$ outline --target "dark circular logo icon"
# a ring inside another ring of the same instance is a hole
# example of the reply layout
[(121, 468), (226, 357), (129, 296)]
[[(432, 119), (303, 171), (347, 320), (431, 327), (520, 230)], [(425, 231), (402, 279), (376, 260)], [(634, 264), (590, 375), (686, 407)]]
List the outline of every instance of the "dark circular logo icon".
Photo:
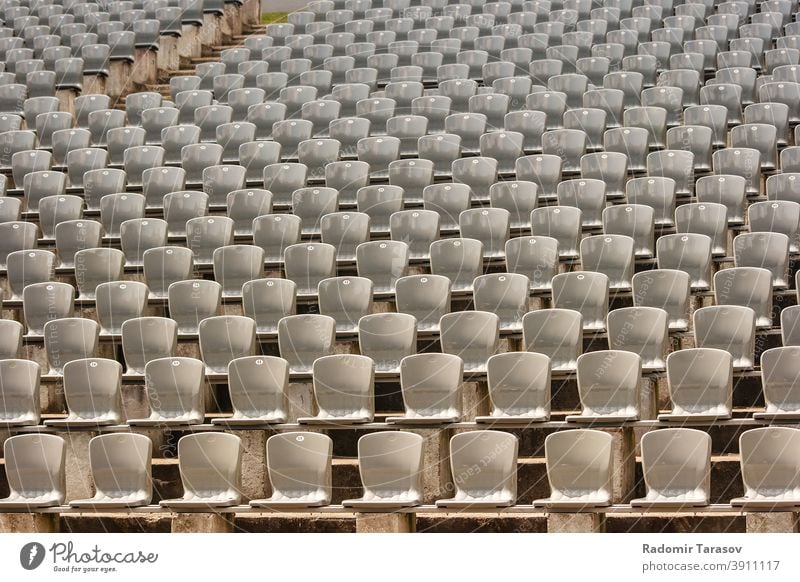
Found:
[(30, 542), (23, 546), (20, 552), (20, 565), (26, 570), (33, 570), (39, 567), (42, 563), (46, 554), (44, 546), (37, 542)]

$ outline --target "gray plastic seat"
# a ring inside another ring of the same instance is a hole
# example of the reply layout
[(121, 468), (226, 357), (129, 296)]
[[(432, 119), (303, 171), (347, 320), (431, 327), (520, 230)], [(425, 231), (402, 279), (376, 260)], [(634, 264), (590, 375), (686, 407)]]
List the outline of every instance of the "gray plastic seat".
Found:
[(181, 150), (181, 166), (185, 171), (185, 182), (188, 184), (199, 184), (203, 182), (203, 173), (206, 168), (220, 165), (222, 161), (223, 146), (211, 143), (196, 143), (183, 146)]
[(389, 313), (379, 314), (364, 315), (358, 322), (359, 345), (360, 353), (371, 358), (375, 365), (375, 371), (379, 373), (398, 372), (400, 363), (403, 357), (416, 353), (416, 341), (417, 335), (416, 318), (409, 314), (401, 313)]
[(265, 166), (263, 173), (263, 184), (265, 189), (273, 193), (273, 204), (291, 204), (293, 199), (293, 193), (297, 190), (303, 188), (306, 184), (308, 168), (304, 164), (290, 163), (278, 163)]
[(162, 500), (159, 505), (177, 510), (191, 510), (238, 505), (241, 501), (241, 478), (242, 446), (240, 437), (231, 434), (208, 432), (183, 436), (178, 442), (178, 455), (181, 479), (184, 491), (183, 498)]
[(331, 502), (332, 480), (331, 460), (333, 445), (331, 438), (326, 435), (307, 432), (289, 432), (271, 436), (267, 441), (266, 453), (268, 474), (273, 495), (267, 499), (251, 500), (250, 504), (255, 507), (286, 508), (318, 507), (327, 505)]
[(725, 206), (727, 213), (727, 223), (732, 224), (740, 224), (744, 222), (744, 218), (746, 203), (746, 180), (742, 176), (730, 175), (716, 175), (712, 176), (703, 176), (696, 181), (695, 190), (698, 202), (705, 203), (721, 204)]
[(534, 506), (573, 511), (611, 505), (612, 498), (612, 435), (601, 431), (584, 429), (560, 431), (548, 435), (545, 441), (545, 452), (547, 475), (551, 491), (549, 498), (534, 500)]
[(209, 197), (209, 205), (218, 207), (225, 206), (227, 202), (227, 197), (230, 192), (244, 188), (246, 183), (246, 169), (237, 165), (219, 165), (204, 168), (202, 175), (203, 189)]
[(247, 317), (231, 315), (223, 315), (205, 318), (200, 322), (198, 328), (199, 342), (201, 355), (206, 367), (206, 374), (226, 374), (228, 365), (234, 358), (255, 355), (255, 322)]
[[(107, 426), (120, 424), (122, 417), (121, 382), (122, 366), (113, 360), (90, 357), (70, 360), (63, 365), (64, 387), (64, 395), (66, 400), (68, 415), (63, 419), (53, 419), (45, 421), (45, 425), (70, 429), (74, 428)], [(48, 323), (45, 327), (45, 335), (48, 336), (48, 327), (61, 320)]]
[(139, 317), (128, 319), (122, 323), (121, 330), (123, 354), (126, 365), (125, 375), (143, 375), (148, 362), (161, 358), (170, 358), (176, 354), (178, 325), (174, 320), (163, 317)]
[(342, 505), (359, 509), (383, 509), (418, 506), (422, 501), (423, 438), (418, 434), (403, 432), (389, 431), (361, 436), (358, 442), (359, 470), (364, 491), (361, 498), (344, 500)]
[(798, 252), (798, 228), (800, 228), (800, 204), (792, 201), (773, 201), (756, 202), (750, 205), (747, 210), (748, 220), (750, 227), (750, 232), (776, 232), (784, 234), (789, 238), (789, 253)]
[(321, 315), (293, 315), (282, 318), (278, 324), (278, 341), (281, 357), (288, 361), (292, 373), (311, 374), (313, 361), (320, 357), (332, 354), (335, 341), (335, 320), (329, 316)]
[(609, 280), (605, 274), (582, 271), (557, 274), (552, 280), (553, 298), (553, 306), (557, 308), (572, 309), (580, 312), (583, 317), (583, 330), (604, 330), (608, 307)]
[(398, 312), (413, 315), (417, 321), (417, 328), (419, 332), (438, 331), (440, 318), (450, 311), (450, 279), (441, 275), (410, 275), (397, 280), (395, 292), (397, 308)]
[(163, 211), (164, 219), (167, 225), (167, 235), (172, 236), (185, 236), (187, 232), (187, 221), (208, 215), (208, 195), (202, 192), (180, 190), (168, 193), (163, 196)]
[(405, 415), (401, 417), (388, 417), (386, 422), (398, 424), (435, 424), (458, 421), (462, 415), (462, 385), (463, 365), (460, 357), (450, 354), (417, 354), (402, 358), (400, 365), (400, 375), (403, 400), (405, 408)]
[(728, 212), (726, 207), (721, 204), (707, 202), (705, 203), (694, 203), (684, 204), (678, 207), (675, 212), (675, 221), (677, 233), (687, 233), (706, 234), (711, 240), (711, 251), (713, 256), (727, 256), (727, 243), (728, 225), (727, 220)]
[(639, 384), (641, 377), (641, 357), (636, 353), (617, 350), (588, 352), (578, 357), (577, 367), (578, 387), (582, 410), (580, 415), (568, 415), (566, 421), (571, 422), (600, 423), (607, 422), (616, 423), (638, 419), (640, 412)]
[[(471, 191), (468, 185), (453, 183), (442, 183), (440, 184), (432, 184), (425, 187), (422, 193), (423, 204), (426, 211), (432, 211), (438, 214), (437, 234), (441, 230), (456, 230), (459, 226), (459, 218), (461, 213), (469, 208), (471, 204)], [(417, 237), (412, 237), (408, 242), (416, 247)]]
[(287, 362), (281, 358), (266, 356), (247, 356), (232, 360), (228, 367), (228, 382), (233, 412), (233, 416), (213, 419), (212, 424), (230, 426), (246, 426), (285, 422), (287, 414), (287, 394), (289, 382), (289, 367)]
[(132, 426), (143, 426), (166, 427), (189, 425), (202, 423), (205, 415), (205, 392), (203, 363), (199, 360), (183, 357), (165, 357), (148, 361), (145, 368), (145, 376), (150, 412), (148, 418), (129, 419), (128, 423)]
[(244, 314), (255, 321), (257, 333), (277, 333), (279, 319), (296, 313), (296, 284), (292, 281), (281, 279), (257, 279), (245, 282), (241, 289)]
[(797, 346), (789, 346), (769, 349), (761, 354), (760, 361), (762, 372), (762, 385), (765, 401), (765, 411), (753, 413), (754, 419), (773, 422), (785, 420), (790, 421), (798, 417), (798, 400), (796, 392), (797, 363), (798, 350)]
[(734, 239), (733, 244), (734, 264), (738, 267), (755, 267), (767, 269), (772, 273), (772, 282), (774, 288), (785, 288), (789, 286), (788, 273), (789, 239), (786, 234), (775, 232), (754, 232), (737, 235)]
[(216, 316), (220, 308), (221, 296), (221, 285), (215, 281), (201, 280), (179, 280), (169, 284), (167, 291), (168, 304), (170, 317), (178, 323), (178, 334), (197, 334), (200, 322), (206, 318)]
[(117, 249), (109, 248), (85, 248), (74, 253), (74, 260), (76, 265), (81, 265), (80, 274), (76, 279), (80, 298), (94, 299), (97, 286), (105, 282), (122, 280), (123, 269), (125, 261), (125, 256), (123, 252)]
[(740, 436), (739, 447), (741, 455), (741, 470), (745, 491), (745, 496), (731, 500), (732, 505), (753, 511), (774, 510), (794, 507), (800, 504), (800, 499), (795, 495), (798, 463), (796, 447), (800, 433), (797, 429), (785, 427), (767, 427), (748, 430)]
[(152, 442), (146, 435), (118, 433), (95, 436), (89, 442), (89, 460), (95, 491), (93, 498), (70, 500), (70, 507), (94, 509), (126, 508), (149, 505), (152, 499), (153, 492), (151, 471), (152, 451)]
[(605, 195), (607, 199), (624, 197), (628, 170), (628, 155), (618, 152), (598, 152), (585, 154), (581, 159), (581, 175), (584, 180), (598, 180), (605, 183)]
[(100, 332), (104, 334), (117, 335), (121, 334), (121, 326), (127, 320), (141, 317), (147, 304), (148, 292), (147, 286), (143, 283), (135, 281), (115, 281), (99, 284), (95, 290), (97, 317), (101, 327)]
[(605, 234), (586, 237), (581, 241), (580, 248), (581, 265), (584, 270), (601, 273), (607, 276), (610, 290), (623, 290), (630, 289), (634, 266), (634, 241), (631, 237), (624, 235), (613, 235)]
[(141, 266), (144, 254), (148, 249), (166, 246), (168, 233), (168, 222), (155, 218), (133, 218), (121, 223), (119, 232), (121, 248), (126, 255), (126, 266)]
[(372, 297), (373, 293), (372, 282), (368, 279), (361, 277), (333, 277), (321, 280), (318, 286), (319, 304), (319, 310), (321, 314), (333, 317), (336, 321), (336, 332), (352, 332), (357, 331), (357, 324), (361, 317), (370, 313), (372, 306)]
[(709, 504), (711, 471), (711, 437), (704, 431), (682, 428), (649, 431), (641, 439), (643, 472), (646, 488), (646, 497), (632, 500), (631, 505), (635, 507), (664, 508), (676, 508), (701, 507)]
[(7, 265), (7, 256), (14, 251), (32, 249), (36, 247), (38, 230), (35, 224), (29, 222), (19, 221), (14, 221), (10, 222), (0, 223), (0, 267), (5, 268)]
[(257, 217), (253, 221), (253, 233), (254, 243), (264, 249), (266, 262), (283, 262), (285, 249), (292, 245), (299, 243), (301, 230), (301, 218), (292, 214), (270, 214)]
[(368, 215), (356, 212), (331, 212), (321, 216), (319, 220), (319, 227), (323, 243), (329, 244), (335, 247), (337, 261), (351, 261), (356, 258), (356, 247), (369, 239), (370, 228)]
[(233, 220), (224, 216), (210, 217), (201, 216), (189, 219), (186, 223), (186, 235), (187, 247), (193, 251), (195, 264), (212, 264), (214, 260), (214, 254), (217, 249), (233, 244)]
[(659, 269), (672, 269), (684, 271), (689, 274), (692, 289), (709, 289), (711, 282), (711, 240), (707, 235), (701, 234), (684, 233), (680, 234), (662, 235), (657, 242), (657, 256)]
[[(0, 412), (0, 422), (5, 427), (38, 425), (40, 421), (40, 366), (34, 361), (8, 358), (0, 361), (0, 393), (3, 397), (1, 401)], [(18, 337), (21, 346), (21, 330), (19, 330)], [(12, 358), (17, 355), (13, 353)]]
[(231, 191), (227, 197), (227, 214), (234, 222), (234, 235), (251, 235), (253, 231), (253, 220), (261, 216), (271, 214), (272, 208), (272, 195), (269, 191), (261, 189), (242, 189)]
[(475, 311), (462, 311), (443, 315), (440, 321), (440, 339), (443, 353), (453, 354), (459, 356), (463, 363), (464, 372), (473, 373), (485, 372), (488, 359), (498, 349), (500, 319), (497, 314), (491, 312)]
[[(454, 475), (466, 475), (464, 479), (456, 481), (453, 498), (436, 501), (437, 507), (456, 508), (487, 507), (502, 507), (514, 505), (516, 501), (517, 489), (517, 464), (518, 440), (515, 435), (497, 431), (475, 431), (454, 435), (450, 441), (450, 453), (451, 469)], [(481, 463), (480, 459), (484, 459), (481, 471), (469, 473), (468, 469), (477, 463)]]
[(489, 396), (492, 408), (490, 415), (476, 417), (476, 422), (497, 424), (523, 422), (539, 422), (548, 420), (550, 415), (550, 360), (546, 355), (527, 352), (496, 354), (489, 359), (487, 369)]
[(371, 359), (365, 356), (342, 354), (321, 357), (315, 360), (313, 366), (313, 381), (314, 395), (318, 410), (316, 417), (299, 417), (298, 422), (302, 424), (354, 424), (371, 422), (374, 414), (374, 364)]
[(431, 245), (431, 273), (446, 276), (451, 282), (451, 291), (471, 291), (474, 278), (482, 273), (483, 267), (483, 246), (481, 242), (473, 239), (459, 238), (455, 239), (446, 239), (434, 241)]
[(772, 278), (769, 270), (756, 267), (736, 267), (719, 270), (714, 276), (714, 296), (716, 305), (737, 305), (749, 307), (756, 313), (756, 327), (772, 327)]
[(58, 506), (63, 504), (66, 496), (66, 477), (65, 473), (66, 453), (66, 442), (61, 436), (47, 434), (25, 434), (9, 437), (4, 443), (4, 458), (8, 483), (9, 496), (0, 500), (0, 511), (29, 511), (39, 508)]
[(32, 284), (48, 282), (53, 278), (56, 258), (52, 252), (45, 250), (22, 250), (9, 253), (7, 260), (7, 281), (11, 294), (10, 300), (18, 300), (22, 298), (25, 287)]
[(755, 313), (750, 307), (727, 305), (702, 307), (693, 313), (693, 323), (696, 346), (702, 348), (714, 348), (728, 351), (733, 357), (733, 367), (739, 369), (753, 367), (755, 360), (754, 356), (755, 346), (755, 327), (756, 317)]
[(284, 262), (286, 278), (295, 282), (298, 288), (298, 295), (316, 295), (318, 284), (324, 279), (335, 276), (336, 254), (335, 247), (324, 243), (300, 243), (287, 246), (284, 252)]
[(582, 213), (580, 208), (569, 206), (548, 206), (534, 209), (531, 213), (531, 231), (534, 236), (550, 237), (556, 240), (558, 245), (558, 256), (566, 258), (573, 258), (579, 255), (578, 247), (580, 238)]

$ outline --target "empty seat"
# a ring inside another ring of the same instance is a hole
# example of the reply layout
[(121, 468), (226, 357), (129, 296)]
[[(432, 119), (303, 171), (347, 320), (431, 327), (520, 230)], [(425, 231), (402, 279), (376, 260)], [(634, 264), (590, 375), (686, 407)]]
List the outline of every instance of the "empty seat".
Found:
[(4, 443), (4, 459), (8, 484), (9, 496), (0, 500), (0, 510), (17, 512), (62, 505), (66, 496), (66, 477), (65, 473), (66, 453), (66, 442), (61, 436), (47, 434), (23, 434), (7, 438)]
[(178, 457), (184, 494), (182, 498), (162, 500), (159, 505), (177, 510), (183, 509), (187, 510), (230, 506), (239, 504), (241, 500), (241, 476), (242, 446), (240, 437), (230, 434), (209, 432), (183, 436), (178, 442)]
[(577, 367), (578, 387), (582, 410), (580, 415), (568, 415), (567, 422), (612, 422), (616, 423), (639, 418), (639, 382), (641, 378), (641, 359), (637, 353), (615, 350), (586, 353), (578, 357)]
[[(63, 364), (64, 386), (64, 395), (66, 400), (68, 413), (66, 418), (46, 420), (45, 425), (71, 429), (71, 428), (107, 426), (120, 424), (122, 417), (121, 382), (122, 366), (114, 360), (94, 358), (90, 355), (87, 359), (77, 358)], [(49, 335), (52, 342), (53, 335), (48, 334), (48, 326), (60, 322), (66, 322), (71, 320), (56, 320), (48, 323), (45, 327), (46, 342)], [(68, 333), (70, 329), (61, 330)]]
[(692, 289), (706, 289), (710, 288), (711, 250), (711, 239), (707, 235), (686, 233), (680, 234), (662, 235), (657, 242), (657, 256), (659, 269), (671, 269), (684, 271), (689, 274)]
[(736, 305), (750, 307), (756, 313), (756, 327), (772, 327), (772, 279), (770, 271), (756, 267), (738, 267), (719, 270), (714, 276), (714, 293), (716, 305)]
[(767, 269), (772, 273), (773, 286), (777, 288), (788, 288), (788, 268), (789, 238), (785, 234), (776, 232), (753, 232), (739, 234), (734, 238), (733, 245), (734, 262), (737, 267), (755, 267)]
[(271, 436), (267, 441), (266, 453), (268, 474), (273, 495), (267, 499), (252, 500), (250, 504), (255, 507), (287, 508), (298, 507), (316, 507), (328, 505), (331, 501), (332, 479), (331, 461), (333, 445), (331, 438), (326, 435), (307, 432), (290, 432)]
[[(451, 470), (454, 475), (465, 475), (463, 479), (456, 480), (453, 498), (436, 501), (437, 507), (458, 508), (483, 507), (503, 507), (513, 505), (516, 501), (518, 439), (515, 435), (496, 431), (475, 431), (454, 435), (450, 441), (450, 454)], [(481, 465), (481, 471), (468, 471), (477, 463)]]
[(483, 246), (481, 242), (473, 239), (460, 238), (454, 239), (437, 240), (431, 244), (431, 270), (433, 274), (446, 276), (451, 282), (451, 291), (471, 291), (474, 278), (482, 273), (483, 261)]
[(389, 417), (386, 422), (416, 424), (451, 422), (459, 420), (461, 416), (461, 388), (463, 368), (461, 358), (450, 354), (419, 354), (404, 357), (400, 365), (401, 386), (405, 408), (405, 417)]
[(485, 372), (488, 359), (497, 350), (499, 341), (499, 318), (497, 314), (491, 312), (473, 311), (462, 311), (443, 315), (440, 321), (440, 339), (443, 353), (453, 354), (459, 356), (463, 363), (464, 372)]
[(374, 414), (374, 365), (371, 359), (365, 356), (353, 355), (326, 355), (315, 360), (313, 366), (313, 381), (314, 395), (318, 408), (318, 414), (313, 417), (302, 417), (297, 420), (302, 424), (358, 423), (371, 422)]
[(361, 436), (358, 442), (359, 470), (364, 491), (362, 498), (345, 500), (341, 503), (346, 507), (369, 509), (384, 509), (416, 506), (422, 502), (423, 439), (420, 435), (406, 432), (388, 431)]
[[(179, 280), (169, 284), (167, 294), (170, 317), (177, 322), (179, 334), (192, 334), (197, 333), (199, 324), (203, 319), (217, 315), (220, 304), (221, 290), (221, 285), (215, 281), (199, 280)], [(147, 259), (145, 263), (147, 269)]]
[(261, 247), (250, 245), (229, 245), (217, 248), (213, 254), (214, 277), (222, 286), (222, 297), (240, 297), (242, 293), (242, 286), (249, 281), (263, 277), (264, 251)]
[(148, 289), (144, 283), (133, 281), (115, 281), (98, 284), (95, 293), (97, 316), (103, 334), (120, 335), (122, 324), (129, 319), (137, 318), (142, 316), (147, 303)]
[(551, 490), (550, 498), (534, 500), (534, 506), (568, 510), (578, 510), (611, 505), (612, 489), (612, 436), (606, 432), (585, 429), (560, 431), (548, 435), (545, 441), (545, 454), (548, 480)]
[(683, 428), (650, 431), (642, 437), (641, 443), (643, 472), (646, 486), (646, 497), (632, 500), (631, 505), (635, 507), (670, 508), (698, 507), (708, 505), (710, 496), (710, 478), (711, 438), (708, 433), (698, 430)]
[[(40, 421), (40, 367), (36, 362), (17, 359), (5, 359), (0, 362), (0, 393), (3, 397), (0, 406), (0, 422), (9, 427), (37, 425)], [(21, 329), (18, 333), (18, 342), (21, 346)], [(12, 358), (18, 354), (14, 353)]]
[(286, 361), (280, 358), (267, 356), (247, 356), (232, 360), (228, 367), (228, 381), (233, 412), (233, 416), (214, 419), (213, 424), (239, 426), (258, 425), (285, 421), (287, 408), (286, 395), (288, 389), (289, 367)]
[(516, 353), (496, 354), (488, 360), (487, 371), (489, 394), (492, 408), (490, 416), (476, 416), (476, 422), (487, 422), (499, 424), (506, 422), (532, 422), (549, 420), (550, 411), (550, 359), (542, 354), (522, 352)]
[(755, 335), (755, 312), (749, 307), (725, 305), (700, 308), (693, 313), (693, 325), (695, 332), (696, 347), (714, 348), (728, 351), (733, 357), (733, 368), (750, 368), (754, 366)]
[(145, 367), (149, 361), (173, 356), (177, 345), (177, 336), (178, 326), (174, 320), (162, 317), (139, 317), (128, 319), (122, 323), (121, 328), (123, 354), (126, 365), (126, 375), (144, 375)]
[(89, 460), (95, 492), (92, 498), (71, 500), (70, 507), (97, 509), (124, 508), (149, 505), (152, 499), (152, 479), (151, 475), (152, 443), (147, 435), (118, 433), (95, 436), (89, 442)]
[(609, 280), (605, 274), (582, 271), (557, 274), (553, 279), (552, 283), (554, 307), (579, 311), (583, 317), (583, 330), (604, 330), (608, 307)]
[(609, 349), (636, 352), (641, 358), (643, 371), (660, 370), (664, 368), (668, 342), (668, 313), (663, 309), (651, 307), (631, 307), (615, 309), (608, 313), (608, 339)]
[(441, 317), (450, 311), (450, 279), (441, 275), (412, 275), (398, 279), (396, 283), (395, 297), (398, 312), (413, 315), (417, 321), (417, 330), (422, 331), (435, 331), (439, 329), (439, 322)]
[(794, 507), (800, 504), (800, 498), (796, 496), (798, 467), (800, 462), (797, 458), (797, 445), (800, 433), (797, 429), (785, 427), (767, 427), (748, 430), (740, 435), (739, 446), (741, 457), (741, 470), (745, 491), (744, 497), (732, 499), (731, 505), (740, 506), (748, 510), (775, 510)]
[(411, 315), (403, 313), (367, 314), (358, 321), (359, 347), (360, 353), (371, 358), (374, 362), (376, 372), (398, 372), (401, 358), (416, 353), (416, 340), (417, 336), (416, 319)]
[(150, 417), (128, 420), (131, 426), (177, 426), (203, 423), (205, 413), (205, 391), (203, 362), (192, 358), (178, 357), (166, 357), (150, 360), (145, 366), (145, 376), (150, 412)]
[(631, 237), (623, 235), (598, 235), (586, 237), (581, 241), (580, 250), (582, 268), (587, 271), (603, 273), (608, 277), (609, 289), (617, 290), (630, 288), (634, 264), (634, 242)]
[(335, 340), (335, 320), (329, 316), (321, 315), (293, 315), (282, 318), (278, 325), (278, 343), (281, 356), (288, 361), (292, 372), (309, 374), (312, 370), (313, 362), (319, 357), (332, 354)]

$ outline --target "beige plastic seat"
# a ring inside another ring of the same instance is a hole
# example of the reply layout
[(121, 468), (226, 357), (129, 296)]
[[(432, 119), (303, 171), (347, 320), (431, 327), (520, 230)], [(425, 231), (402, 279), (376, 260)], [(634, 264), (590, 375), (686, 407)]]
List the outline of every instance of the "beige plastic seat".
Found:
[(693, 315), (693, 323), (696, 346), (721, 349), (728, 351), (733, 357), (733, 368), (753, 368), (755, 361), (755, 312), (748, 307), (723, 305), (704, 307), (695, 311)]
[(34, 361), (19, 359), (8, 359), (0, 361), (0, 427), (38, 425), (40, 420), (40, 402), (39, 398), (40, 382), (40, 366)]
[(772, 286), (772, 276), (769, 270), (756, 267), (736, 267), (719, 270), (714, 276), (714, 300), (716, 305), (736, 305), (752, 308), (756, 315), (756, 327), (767, 328), (772, 326), (773, 291)]
[(440, 317), (449, 312), (451, 307), (450, 278), (439, 275), (411, 275), (398, 279), (396, 286), (396, 304), (398, 312), (413, 315), (417, 321), (417, 328), (419, 332), (435, 332), (439, 330)]
[(22, 348), (24, 327), (20, 322), (9, 320), (0, 320), (0, 361), (8, 359), (14, 359), (18, 357)]
[(551, 490), (550, 498), (534, 500), (533, 505), (554, 510), (590, 510), (591, 508), (609, 506), (611, 502), (612, 490), (612, 445), (613, 437), (608, 433), (595, 430), (584, 429), (559, 431), (548, 435), (545, 440), (545, 452), (548, 480)]
[(680, 270), (689, 274), (692, 290), (704, 290), (709, 288), (711, 283), (711, 249), (712, 243), (711, 238), (704, 234), (686, 233), (662, 235), (657, 241), (656, 249), (658, 268)]
[(798, 379), (800, 375), (800, 347), (794, 346), (772, 348), (765, 351), (760, 356), (762, 387), (766, 404), (765, 412), (756, 412), (753, 416), (756, 420), (775, 421), (792, 421), (800, 418), (800, 383)]
[(284, 508), (318, 507), (327, 505), (331, 502), (332, 479), (331, 461), (333, 444), (331, 438), (325, 435), (307, 432), (290, 432), (271, 436), (267, 441), (266, 450), (268, 474), (273, 494), (270, 498), (249, 501), (253, 507)]
[(523, 317), (523, 341), (526, 351), (542, 354), (550, 357), (550, 365), (553, 372), (574, 372), (577, 367), (577, 360), (583, 348), (583, 330), (581, 313), (571, 309), (542, 309), (529, 312)]
[(64, 365), (64, 391), (68, 412), (67, 418), (61, 419), (53, 419), (45, 421), (45, 425), (70, 429), (114, 425), (121, 424), (122, 414), (121, 381), (122, 366), (114, 360), (96, 358), (75, 359)]
[(141, 317), (127, 320), (121, 326), (123, 354), (126, 366), (125, 375), (144, 375), (145, 367), (149, 361), (173, 356), (176, 350), (178, 326), (174, 320), (162, 317)]
[(66, 364), (73, 360), (93, 357), (97, 349), (99, 334), (99, 327), (97, 322), (89, 319), (76, 317), (51, 320), (45, 323), (43, 330), (45, 348), (49, 367), (48, 374), (57, 376), (62, 374)]
[(151, 474), (152, 442), (147, 435), (128, 433), (98, 435), (89, 441), (89, 460), (96, 493), (92, 498), (69, 501), (71, 507), (95, 509), (123, 508), (150, 505), (152, 498), (152, 479)]
[(405, 415), (401, 417), (387, 417), (386, 423), (409, 424), (437, 424), (449, 422), (457, 422), (462, 417), (462, 394), (463, 364), (460, 357), (450, 354), (418, 354), (404, 357), (400, 364), (400, 378), (402, 394), (405, 410)]
[(476, 416), (476, 422), (493, 424), (547, 421), (550, 415), (550, 393), (551, 387), (550, 358), (545, 355), (531, 352), (511, 352), (493, 355), (488, 361), (487, 370), (488, 388), (492, 409), (489, 416)]
[(620, 235), (603, 234), (583, 238), (580, 244), (580, 254), (582, 270), (606, 274), (608, 278), (609, 289), (617, 291), (630, 289), (634, 268), (634, 239), (628, 236)]
[(419, 506), (422, 502), (423, 484), (422, 480), (423, 462), (423, 437), (414, 433), (398, 431), (386, 431), (364, 435), (358, 439), (359, 471), (363, 488), (363, 497), (356, 499), (347, 499), (342, 502), (344, 507), (351, 507), (361, 510), (383, 510), (387, 509)]
[(203, 363), (198, 359), (181, 357), (169, 357), (149, 361), (145, 368), (145, 377), (150, 413), (149, 418), (129, 419), (127, 423), (133, 426), (149, 426), (166, 427), (180, 425), (202, 424), (205, 414), (205, 390)]
[(579, 356), (577, 367), (578, 388), (582, 409), (580, 415), (568, 415), (565, 419), (569, 422), (598, 423), (618, 423), (626, 421), (638, 420), (640, 399), (639, 384), (641, 377), (641, 359), (638, 354), (616, 350), (590, 352)]
[(178, 323), (178, 334), (193, 334), (198, 333), (199, 324), (204, 318), (216, 316), (220, 309), (221, 303), (221, 286), (218, 282), (209, 280), (193, 280), (178, 281), (170, 284), (168, 288), (168, 304), (170, 317)]
[(473, 431), (455, 435), (450, 440), (450, 460), (452, 475), (460, 477), (454, 479), (455, 493), (452, 498), (437, 501), (435, 506), (449, 508), (496, 507), (507, 507), (515, 504), (517, 495), (517, 473), (518, 439), (514, 434), (496, 431)]
[(634, 306), (639, 307), (650, 307), (663, 309), (667, 312), (669, 330), (684, 331), (689, 328), (689, 311), (690, 277), (685, 271), (669, 269), (653, 269), (635, 274), (632, 279), (632, 295)]
[(312, 372), (313, 361), (320, 357), (330, 355), (334, 352), (335, 336), (335, 320), (330, 316), (311, 314), (286, 316), (278, 322), (278, 344), (281, 357), (288, 361), (292, 373), (308, 374)]
[(740, 435), (739, 448), (741, 458), (741, 473), (745, 491), (744, 497), (732, 499), (730, 504), (748, 510), (773, 510), (800, 506), (800, 448), (800, 430), (786, 427), (767, 427), (748, 430)]
[(462, 311), (445, 314), (440, 321), (440, 339), (442, 352), (459, 356), (463, 362), (464, 371), (468, 373), (476, 373), (485, 372), (488, 359), (496, 352), (499, 344), (499, 318), (495, 313), (480, 311)]
[(631, 307), (617, 309), (610, 311), (607, 318), (608, 344), (609, 349), (628, 351), (636, 353), (641, 357), (643, 371), (664, 370), (669, 338), (668, 333), (668, 315), (665, 310), (652, 307)]
[(754, 267), (768, 269), (772, 274), (774, 288), (787, 288), (789, 284), (788, 270), (789, 266), (789, 237), (783, 233), (775, 232), (753, 232), (737, 235), (733, 240), (734, 264), (738, 267)]
[(38, 508), (51, 507), (63, 505), (66, 494), (66, 478), (65, 474), (66, 444), (62, 437), (49, 434), (24, 434), (10, 437), (5, 440), (3, 449), (6, 478), (8, 483), (9, 496), (0, 500), (0, 511), (27, 512)]
[(604, 330), (608, 311), (609, 279), (606, 274), (584, 271), (574, 271), (567, 273), (562, 273), (554, 277), (552, 282), (553, 294), (553, 306), (557, 308), (570, 309), (580, 312), (582, 316), (583, 330)]
[(216, 507), (227, 507), (240, 504), (242, 448), (241, 439), (236, 435), (214, 432), (185, 435), (178, 442), (178, 456), (181, 480), (184, 490), (183, 498), (161, 500), (160, 505), (177, 511), (184, 510), (212, 509)]
[(298, 422), (302, 424), (353, 424), (371, 422), (374, 415), (374, 364), (370, 357), (348, 354), (337, 354), (317, 358), (313, 364), (313, 385), (314, 395), (318, 410), (316, 416), (299, 418)]
[(667, 376), (672, 406), (671, 412), (657, 415), (659, 420), (680, 422), (695, 421), (709, 421), (730, 418), (732, 406), (732, 356), (727, 352), (719, 349), (703, 348), (681, 349), (667, 356)]
[(255, 322), (248, 317), (228, 315), (205, 318), (199, 325), (199, 344), (201, 356), (206, 367), (206, 374), (227, 374), (228, 365), (234, 358), (255, 355), (256, 345), (256, 331)]
[(95, 303), (97, 312), (97, 318), (101, 326), (100, 334), (120, 335), (122, 323), (130, 319), (141, 317), (146, 307), (149, 291), (146, 284), (135, 281), (111, 281), (113, 282), (102, 283), (97, 286)]
[(400, 360), (404, 357), (416, 353), (417, 347), (417, 325), (416, 318), (412, 315), (404, 313), (377, 313), (363, 316), (358, 322), (359, 350), (362, 355), (370, 357), (374, 361), (376, 373), (399, 373)]
[(280, 358), (267, 356), (248, 356), (232, 360), (228, 366), (228, 384), (233, 412), (232, 417), (216, 418), (211, 423), (230, 426), (243, 426), (285, 422), (287, 417), (287, 395), (289, 383), (289, 363)]
[(800, 304), (795, 306), (785, 307), (781, 312), (780, 316), (782, 345), (786, 346), (793, 346), (800, 345)]
[(710, 472), (711, 438), (707, 432), (685, 428), (648, 431), (641, 439), (641, 449), (643, 473), (647, 491), (646, 497), (632, 500), (630, 504), (634, 507), (664, 508), (676, 509), (705, 506), (709, 504), (710, 492)]
[(373, 299), (373, 284), (371, 280), (364, 277), (330, 277), (319, 282), (318, 289), (318, 301), (320, 313), (333, 317), (336, 321), (337, 332), (356, 332), (359, 319), (372, 311)]

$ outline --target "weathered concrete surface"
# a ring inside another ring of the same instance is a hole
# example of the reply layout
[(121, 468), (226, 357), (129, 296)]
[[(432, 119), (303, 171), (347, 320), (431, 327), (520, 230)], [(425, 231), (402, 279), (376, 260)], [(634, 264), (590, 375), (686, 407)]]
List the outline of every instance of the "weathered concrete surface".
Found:
[(411, 533), (415, 531), (415, 515), (412, 513), (356, 513), (356, 533)]
[(798, 513), (777, 511), (775, 512), (755, 512), (746, 514), (746, 529), (748, 533), (796, 533), (799, 531), (798, 526)]
[(55, 514), (25, 513), (0, 513), (0, 533), (53, 533), (59, 531), (59, 516)]
[(556, 512), (548, 514), (547, 519), (547, 529), (548, 533), (599, 533), (605, 531), (605, 514), (597, 513), (566, 513)]
[(234, 531), (233, 515), (212, 513), (176, 513), (173, 517), (171, 527), (171, 533), (229, 533)]

